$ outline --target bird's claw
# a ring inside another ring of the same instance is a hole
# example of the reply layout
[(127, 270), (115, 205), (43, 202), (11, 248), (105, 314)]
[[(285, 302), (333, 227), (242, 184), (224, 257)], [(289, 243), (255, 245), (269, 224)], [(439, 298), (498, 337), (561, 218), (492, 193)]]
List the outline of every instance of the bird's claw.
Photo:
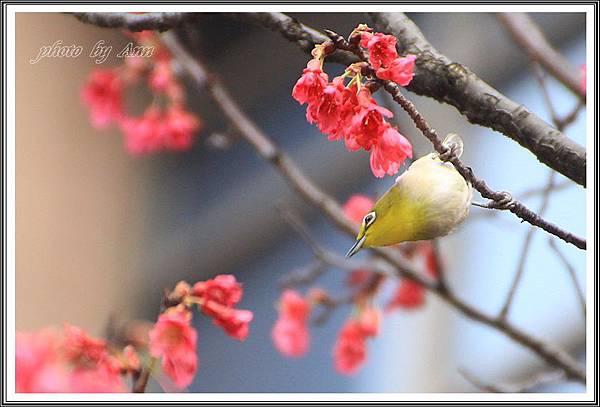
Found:
[(506, 191), (499, 192), (500, 197), (498, 199), (494, 200), (489, 203), (489, 207), (494, 209), (505, 210), (510, 210), (515, 204), (515, 203), (510, 193)]
[(451, 160), (451, 159), (455, 157), (455, 154), (457, 147), (455, 144), (451, 144), (446, 147), (448, 147), (445, 152), (441, 153), (438, 154), (439, 159), (446, 162)]

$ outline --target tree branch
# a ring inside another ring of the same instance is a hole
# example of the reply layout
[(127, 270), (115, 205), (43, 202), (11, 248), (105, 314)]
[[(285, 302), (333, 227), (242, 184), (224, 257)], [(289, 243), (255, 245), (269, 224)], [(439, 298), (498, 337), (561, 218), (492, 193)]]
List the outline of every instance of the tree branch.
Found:
[[(512, 101), (479, 78), (465, 67), (457, 63), (452, 63), (448, 58), (441, 54), (428, 42), (415, 24), (402, 13), (370, 13), (378, 31), (388, 32), (398, 37), (401, 51), (418, 55), (415, 77), (407, 89), (420, 95), (428, 96), (455, 107), (472, 122), (501, 132), (532, 152), (540, 161), (581, 185), (586, 185), (586, 149), (568, 138), (522, 106)], [(313, 29), (282, 13), (224, 13), (235, 19), (254, 23), (280, 33), (286, 39), (299, 45), (308, 54), (314, 45), (326, 41), (328, 37), (317, 30)], [(141, 15), (131, 15), (127, 13), (74, 13), (81, 21), (105, 27), (126, 28), (134, 30), (149, 29), (166, 29), (180, 26), (187, 20), (178, 13), (164, 13), (172, 16), (160, 16), (161, 12)], [(356, 58), (346, 52), (335, 52), (328, 60), (345, 64), (356, 62)]]
[[(184, 68), (199, 87), (206, 90), (215, 103), (240, 134), (255, 150), (260, 157), (273, 165), (285, 179), (305, 200), (318, 208), (337, 226), (351, 236), (355, 236), (357, 229), (344, 215), (338, 203), (314, 184), (287, 155), (276, 146), (246, 115), (235, 102), (221, 83), (213, 77), (204, 80), (207, 76), (204, 68), (198, 61), (191, 57), (179, 42), (173, 33), (166, 33), (161, 36), (164, 43), (181, 63)], [(513, 340), (534, 352), (549, 364), (565, 371), (566, 376), (585, 384), (585, 370), (570, 355), (551, 344), (541, 341), (506, 321), (501, 321), (480, 311), (455, 296), (451, 291), (441, 290), (438, 284), (425, 279), (413, 266), (396, 251), (389, 249), (379, 248), (372, 251), (392, 265), (398, 275), (414, 281), (437, 295), (469, 318), (491, 327), (504, 334)]]
[(577, 274), (575, 269), (565, 256), (559, 249), (553, 239), (551, 237), (547, 240), (550, 247), (556, 254), (563, 264), (569, 275), (571, 280), (583, 314), (584, 318), (586, 317), (586, 303), (585, 296), (582, 289), (577, 281)]
[(509, 99), (478, 77), (465, 66), (451, 61), (435, 49), (425, 38), (417, 26), (402, 13), (369, 13), (377, 30), (395, 35), (399, 40), (398, 44), (402, 54), (417, 54), (415, 77), (407, 89), (418, 94), (432, 97), (437, 100), (454, 106), (472, 122), (501, 132), (532, 152), (543, 163), (581, 185), (586, 184), (586, 150), (521, 105)]
[(102, 13), (70, 13), (82, 22), (106, 28), (118, 28), (125, 29), (136, 32), (146, 30), (153, 30), (164, 31), (174, 27), (180, 26), (187, 22), (197, 19), (202, 14), (198, 13), (174, 12), (162, 12), (137, 14), (122, 12), (106, 12)]
[(580, 87), (581, 79), (578, 69), (572, 66), (570, 62), (552, 47), (539, 27), (526, 13), (514, 12), (516, 13), (498, 13), (497, 17), (520, 47), (526, 52), (531, 60), (539, 63), (552, 75), (578, 97), (581, 102), (585, 102), (585, 93)]

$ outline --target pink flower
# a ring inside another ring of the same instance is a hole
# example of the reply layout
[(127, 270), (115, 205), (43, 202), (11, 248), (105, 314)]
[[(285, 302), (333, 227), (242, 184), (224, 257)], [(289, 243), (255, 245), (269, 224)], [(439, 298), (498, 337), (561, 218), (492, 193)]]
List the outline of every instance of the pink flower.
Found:
[(237, 282), (235, 276), (231, 275), (218, 275), (213, 279), (202, 282), (197, 282), (192, 289), (192, 294), (200, 299), (200, 309), (207, 315), (213, 318), (213, 322), (224, 329), (227, 334), (234, 338), (242, 341), (246, 339), (249, 331), (249, 324), (253, 318), (253, 312), (246, 310), (239, 310), (232, 308), (242, 299), (243, 291), (241, 284)]
[(377, 70), (382, 66), (389, 66), (398, 56), (396, 48), (396, 37), (379, 33), (374, 33), (363, 31), (361, 34), (361, 38), (360, 45), (364, 48), (368, 48), (370, 60), (372, 67)]
[(127, 391), (120, 375), (120, 367), (118, 362), (114, 359), (109, 362), (107, 360), (93, 368), (83, 366), (75, 367), (70, 374), (70, 391), (78, 393), (119, 393)]
[(65, 365), (59, 361), (58, 346), (58, 338), (54, 332), (45, 330), (37, 333), (27, 333), (17, 332), (16, 337), (15, 350), (16, 392), (21, 393), (34, 393), (69, 392), (69, 384), (68, 371)]
[(280, 312), (287, 317), (303, 323), (307, 322), (311, 308), (309, 303), (305, 299), (301, 297), (297, 291), (287, 289), (283, 292), (280, 301)]
[(339, 373), (348, 375), (356, 373), (366, 361), (366, 336), (359, 320), (353, 319), (349, 319), (343, 327), (334, 346), (334, 354), (335, 368)]
[(164, 145), (163, 135), (164, 123), (158, 108), (154, 106), (150, 106), (141, 117), (136, 117), (126, 118), (121, 121), (121, 128), (125, 136), (126, 149), (130, 154), (137, 155), (154, 152), (160, 150)]
[(375, 176), (380, 178), (386, 175), (393, 175), (397, 173), (402, 163), (408, 158), (412, 158), (412, 147), (409, 141), (395, 129), (388, 125), (382, 136), (375, 145), (371, 153), (370, 162), (372, 171)]
[(122, 392), (126, 390), (121, 377), (121, 365), (118, 360), (109, 354), (105, 342), (91, 337), (85, 332), (79, 328), (66, 324), (64, 338), (58, 338), (55, 334), (48, 331), (32, 334), (17, 333), (16, 362), (16, 392), (79, 392), (83, 393), (100, 392)]
[(175, 286), (173, 290), (169, 295), (169, 297), (173, 297), (172, 298), (180, 301), (185, 297), (191, 294), (192, 292), (192, 288), (187, 282), (182, 280), (178, 282)]
[(246, 339), (249, 333), (249, 325), (253, 318), (253, 313), (248, 310), (240, 310), (224, 306), (214, 301), (207, 301), (202, 308), (203, 312), (213, 317), (213, 323), (218, 326), (219, 326), (230, 336), (235, 339), (242, 341)]
[(362, 329), (365, 336), (370, 337), (374, 337), (379, 335), (381, 322), (381, 315), (380, 311), (376, 308), (372, 307), (368, 307), (363, 309), (360, 315), (359, 319), (360, 325)]
[(309, 123), (317, 123), (321, 132), (336, 137), (340, 129), (339, 124), (341, 111), (345, 88), (343, 84), (343, 78), (337, 76), (332, 83), (327, 85), (323, 91), (319, 102), (308, 105), (306, 116)]
[(110, 355), (105, 341), (91, 337), (82, 329), (69, 324), (64, 324), (65, 335), (61, 348), (66, 358), (72, 365), (72, 370), (70, 376), (70, 391), (85, 393), (104, 393), (125, 392), (125, 387), (121, 377), (120, 364), (117, 359)]
[(81, 90), (81, 100), (90, 108), (90, 118), (93, 126), (97, 128), (104, 128), (113, 122), (118, 122), (123, 115), (122, 98), (123, 85), (116, 70), (104, 70), (96, 69), (91, 72), (86, 83), (83, 86)]
[(357, 269), (352, 271), (348, 276), (346, 282), (349, 286), (356, 287), (366, 283), (373, 273), (372, 271), (368, 270), (361, 269)]
[(375, 204), (374, 200), (367, 196), (359, 194), (355, 194), (349, 198), (347, 202), (344, 204), (343, 209), (345, 215), (348, 219), (357, 224), (361, 223), (365, 215), (373, 208)]
[(292, 91), (292, 96), (301, 104), (307, 103), (310, 105), (318, 102), (328, 82), (328, 75), (321, 70), (321, 62), (317, 59), (313, 59), (308, 62), (307, 67), (304, 69), (303, 74), (297, 82)]
[(282, 355), (290, 357), (299, 357), (307, 353), (310, 343), (310, 338), (307, 326), (293, 319), (284, 317), (280, 317), (276, 322), (272, 329), (271, 336), (276, 348)]
[(82, 329), (72, 325), (65, 323), (64, 328), (65, 337), (62, 345), (66, 358), (73, 363), (88, 364), (96, 364), (102, 362), (108, 355), (108, 351), (106, 345), (106, 341), (94, 338), (90, 336)]
[(191, 327), (191, 320), (192, 316), (190, 312), (180, 308), (175, 307), (169, 309), (160, 315), (158, 320), (154, 327), (149, 333), (149, 351), (152, 356), (162, 358), (162, 369), (167, 376), (172, 379), (175, 384), (178, 388), (185, 388), (191, 383), (196, 372), (198, 363), (196, 351), (197, 335), (196, 331)]
[(351, 126), (346, 136), (346, 145), (352, 152), (361, 147), (368, 151), (378, 143), (384, 132), (390, 126), (385, 122), (384, 117), (391, 117), (394, 115), (389, 110), (377, 105), (368, 88), (364, 87), (359, 90), (357, 97), (359, 103), (359, 107), (352, 118), (350, 125)]
[(421, 255), (424, 259), (425, 271), (432, 277), (437, 279), (438, 271), (440, 267), (439, 261), (434, 250), (432, 242), (425, 242), (419, 245), (419, 250)]
[(416, 308), (424, 304), (424, 288), (417, 283), (410, 280), (401, 280), (392, 299), (388, 304), (386, 308), (388, 312), (397, 308), (411, 309)]
[(310, 338), (307, 325), (310, 312), (310, 304), (295, 291), (291, 290), (285, 290), (282, 294), (279, 307), (279, 317), (272, 329), (271, 336), (277, 350), (282, 354), (289, 357), (299, 357), (305, 354), (309, 350)]
[(152, 71), (148, 79), (150, 87), (153, 91), (161, 93), (165, 93), (172, 84), (174, 80), (173, 77), (170, 60), (164, 59), (156, 62)]
[(412, 80), (414, 73), (414, 68), (416, 57), (415, 55), (409, 55), (403, 58), (397, 58), (390, 63), (389, 66), (379, 68), (376, 72), (376, 76), (384, 80), (390, 80), (401, 86), (407, 86)]
[(226, 307), (231, 307), (237, 304), (242, 299), (243, 291), (241, 284), (237, 282), (235, 276), (231, 275), (219, 275), (214, 278), (206, 281), (197, 282), (192, 289), (192, 294), (203, 299), (213, 301)]
[(344, 88), (341, 96), (341, 100), (339, 110), (339, 120), (337, 124), (338, 128), (335, 133), (331, 133), (328, 138), (329, 141), (336, 141), (344, 138), (347, 148), (351, 150), (357, 150), (361, 147), (349, 144), (347, 136), (354, 116), (360, 108), (357, 93), (357, 86), (354, 84), (348, 88)]
[(192, 145), (194, 133), (201, 127), (201, 122), (197, 117), (181, 108), (182, 107), (171, 107), (168, 110), (164, 119), (164, 143), (167, 148), (180, 151), (190, 149)]
[(123, 350), (122, 355), (122, 369), (129, 371), (138, 371), (141, 367), (141, 363), (137, 353), (134, 347), (128, 344)]

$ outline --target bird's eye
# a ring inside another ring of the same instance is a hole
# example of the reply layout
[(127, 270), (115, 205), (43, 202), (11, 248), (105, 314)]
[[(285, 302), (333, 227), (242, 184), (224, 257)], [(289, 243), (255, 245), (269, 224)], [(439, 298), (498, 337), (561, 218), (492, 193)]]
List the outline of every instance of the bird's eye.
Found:
[(365, 216), (363, 221), (364, 223), (365, 228), (371, 225), (375, 219), (376, 217), (376, 216), (375, 212), (371, 212)]

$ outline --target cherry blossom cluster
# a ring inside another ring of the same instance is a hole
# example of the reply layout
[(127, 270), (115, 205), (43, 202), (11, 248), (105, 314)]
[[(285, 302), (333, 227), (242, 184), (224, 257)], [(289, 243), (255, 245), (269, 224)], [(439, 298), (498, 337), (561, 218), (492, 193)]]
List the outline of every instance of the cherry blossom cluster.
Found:
[[(341, 76), (336, 77), (330, 82), (327, 74), (322, 70), (326, 56), (336, 50), (332, 41), (315, 46), (312, 52), (312, 57), (292, 91), (292, 97), (302, 105), (307, 104), (306, 119), (311, 123), (316, 124), (322, 133), (327, 134), (330, 141), (344, 140), (346, 147), (351, 151), (365, 150), (370, 152), (370, 164), (373, 174), (379, 178), (396, 174), (406, 158), (412, 158), (412, 147), (409, 141), (394, 127), (385, 120), (393, 118), (393, 113), (377, 104), (367, 83), (363, 83), (363, 72), (364, 64), (359, 63), (350, 65)], [(396, 50), (396, 40), (394, 36), (375, 33), (365, 25), (361, 25), (351, 34), (351, 38), (359, 38), (359, 45), (369, 51), (370, 64), (378, 78), (393, 81), (402, 86), (408, 85), (412, 79), (416, 56), (412, 55), (400, 57)]]
[(197, 333), (192, 324), (192, 312), (194, 308), (208, 316), (231, 337), (243, 341), (248, 337), (249, 325), (253, 318), (253, 312), (234, 308), (243, 297), (243, 288), (232, 275), (219, 275), (212, 279), (196, 283), (192, 286), (185, 282), (179, 282), (165, 298), (166, 309), (160, 314), (155, 324), (139, 323), (132, 325), (130, 331), (125, 337), (126, 346), (120, 347), (113, 343), (92, 337), (80, 328), (65, 323), (63, 333), (48, 329), (33, 333), (16, 333), (16, 391), (29, 393), (68, 392), (86, 393), (91, 392), (128, 392), (127, 381), (135, 383), (139, 378), (143, 369), (153, 370), (154, 361), (160, 360), (162, 370), (169, 382), (158, 382), (165, 387), (186, 388), (192, 381), (198, 368), (197, 345)]
[(166, 300), (171, 304), (176, 304), (169, 307), (160, 315), (157, 322), (149, 334), (149, 345), (150, 355), (156, 358), (161, 358), (161, 366), (163, 371), (173, 382), (179, 388), (185, 388), (191, 383), (196, 372), (198, 364), (198, 360), (196, 348), (197, 340), (197, 334), (191, 325), (192, 317), (192, 310), (195, 306), (200, 312), (212, 318), (214, 324), (222, 328), (230, 337), (243, 341), (247, 338), (249, 331), (249, 325), (253, 318), (253, 313), (248, 310), (242, 310), (234, 308), (242, 299), (243, 291), (241, 284), (237, 282), (233, 275), (218, 275), (213, 279), (196, 283), (192, 286), (183, 281), (179, 282)]
[(134, 348), (129, 345), (121, 349), (109, 347), (106, 341), (94, 338), (78, 327), (66, 324), (62, 332), (47, 329), (34, 333), (16, 332), (16, 392), (30, 393), (35, 392), (91, 392), (98, 393), (126, 391), (124, 376), (139, 374), (140, 360)]
[[(81, 91), (81, 100), (89, 108), (91, 124), (96, 128), (104, 129), (114, 123), (123, 133), (126, 150), (131, 154), (138, 155), (165, 150), (183, 151), (192, 148), (195, 133), (201, 129), (202, 123), (198, 117), (186, 110), (184, 92), (173, 71), (172, 55), (161, 44), (156, 34), (150, 30), (130, 34), (137, 43), (153, 51), (151, 56), (133, 55), (124, 57), (124, 65), (111, 69), (96, 69), (91, 72)], [(134, 116), (127, 113), (124, 98), (126, 89), (138, 84), (143, 77), (146, 81), (148, 88), (153, 93), (153, 101), (140, 116)]]
[[(347, 285), (358, 293), (353, 296), (353, 312), (340, 330), (332, 352), (335, 370), (342, 374), (355, 374), (366, 363), (368, 354), (367, 347), (368, 340), (378, 335), (380, 331), (382, 313), (374, 303), (377, 295), (384, 281), (384, 277), (379, 278), (370, 270), (357, 269), (351, 272), (347, 280)], [(323, 289), (312, 288), (305, 297), (296, 291), (288, 289), (283, 292), (278, 304), (279, 316), (272, 329), (272, 338), (276, 349), (286, 357), (299, 357), (304, 355), (309, 351), (310, 337), (308, 325), (310, 313), (316, 307), (330, 302), (328, 295)], [(401, 279), (396, 285), (392, 296), (385, 305), (386, 314), (398, 309), (415, 309), (425, 304), (425, 293), (423, 287), (409, 279)], [(396, 247), (405, 257), (418, 265), (432, 278), (436, 278), (439, 266), (437, 257), (430, 242), (421, 242)], [(343, 209), (347, 218), (358, 225), (364, 217), (373, 207), (375, 202), (369, 197), (364, 195), (354, 195), (346, 203)], [(375, 280), (375, 284), (369, 283)]]

